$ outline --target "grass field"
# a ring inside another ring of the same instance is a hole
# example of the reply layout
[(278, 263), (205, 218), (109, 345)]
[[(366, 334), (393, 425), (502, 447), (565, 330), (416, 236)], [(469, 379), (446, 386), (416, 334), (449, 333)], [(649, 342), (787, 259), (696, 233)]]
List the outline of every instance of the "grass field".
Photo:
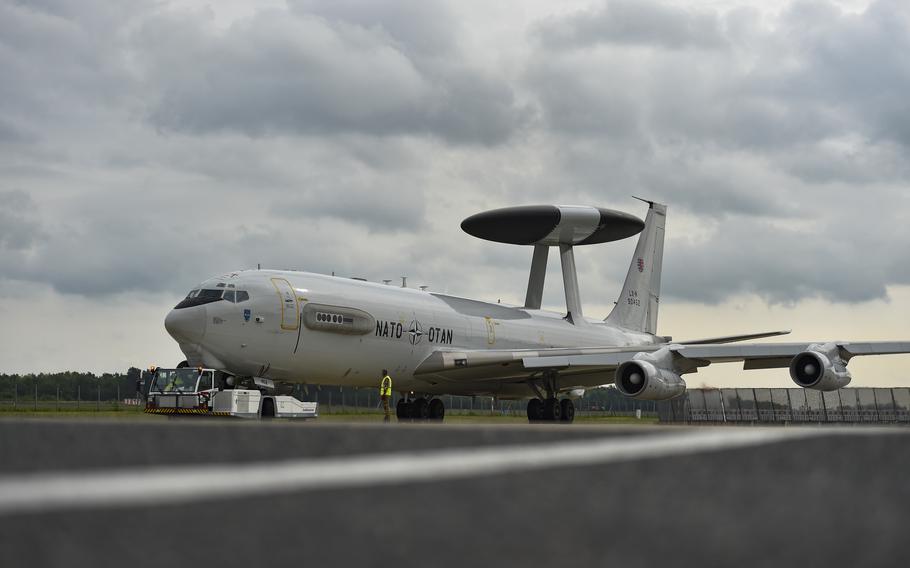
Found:
[[(100, 405), (95, 402), (82, 402), (78, 404), (70, 401), (58, 403), (38, 401), (37, 410), (33, 402), (26, 403), (21, 401), (15, 406), (10, 402), (0, 403), (0, 417), (10, 418), (19, 417), (26, 418), (31, 417), (77, 419), (91, 419), (95, 418), (118, 419), (169, 420), (168, 416), (144, 414), (142, 407), (121, 405), (103, 400)], [(527, 424), (527, 418), (521, 414), (492, 414), (488, 411), (462, 411), (457, 410), (448, 412), (445, 423), (502, 423)], [(342, 422), (382, 422), (383, 414), (377, 410), (351, 408), (333, 409), (323, 406), (320, 410), (319, 421)], [(575, 423), (588, 424), (657, 424), (656, 417), (644, 417), (640, 420), (632, 416), (611, 416), (606, 413), (578, 413), (576, 417)], [(206, 420), (206, 417), (180, 417), (187, 420)]]
[[(503, 423), (528, 424), (526, 416), (516, 415), (508, 415), (481, 413), (450, 414), (445, 417), (445, 423), (475, 423), (479, 424), (488, 423)], [(644, 417), (640, 420), (630, 416), (609, 416), (605, 414), (595, 415), (576, 415), (575, 423), (586, 424), (654, 424), (658, 422), (656, 417)], [(319, 420), (338, 422), (381, 422), (383, 418), (382, 413), (346, 413), (328, 414), (322, 413)], [(397, 420), (393, 417), (393, 421)]]

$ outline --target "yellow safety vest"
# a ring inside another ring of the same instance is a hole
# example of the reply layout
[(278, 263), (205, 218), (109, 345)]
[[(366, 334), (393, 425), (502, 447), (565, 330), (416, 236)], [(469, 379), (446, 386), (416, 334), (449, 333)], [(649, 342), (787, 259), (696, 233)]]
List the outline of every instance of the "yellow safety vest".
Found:
[(387, 375), (382, 378), (380, 389), (380, 396), (391, 396), (392, 392), (392, 379)]

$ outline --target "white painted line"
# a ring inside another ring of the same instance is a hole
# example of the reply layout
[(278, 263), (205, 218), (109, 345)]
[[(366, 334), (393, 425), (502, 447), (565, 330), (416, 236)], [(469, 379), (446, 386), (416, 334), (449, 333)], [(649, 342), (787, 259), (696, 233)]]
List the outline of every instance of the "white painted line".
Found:
[(828, 435), (835, 432), (829, 429), (736, 429), (718, 428), (639, 436), (602, 438), (541, 444), (497, 446), (332, 458), (301, 459), (263, 463), (242, 463), (175, 466), (61, 473), (32, 473), (0, 477), (0, 515), (72, 509), (181, 504), (298, 491), (372, 486), (457, 479), (486, 475), (592, 465), (733, 449), (774, 443), (785, 440)]

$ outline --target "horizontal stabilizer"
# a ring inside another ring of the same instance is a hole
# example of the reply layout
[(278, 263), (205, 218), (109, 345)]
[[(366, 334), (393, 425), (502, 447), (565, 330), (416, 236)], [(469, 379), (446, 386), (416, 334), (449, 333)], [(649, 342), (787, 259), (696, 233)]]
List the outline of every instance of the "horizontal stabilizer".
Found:
[(701, 345), (724, 344), (745, 341), (770, 337), (781, 336), (790, 334), (792, 330), (782, 330), (778, 331), (758, 332), (757, 333), (716, 337), (674, 342), (675, 343), (685, 345)]

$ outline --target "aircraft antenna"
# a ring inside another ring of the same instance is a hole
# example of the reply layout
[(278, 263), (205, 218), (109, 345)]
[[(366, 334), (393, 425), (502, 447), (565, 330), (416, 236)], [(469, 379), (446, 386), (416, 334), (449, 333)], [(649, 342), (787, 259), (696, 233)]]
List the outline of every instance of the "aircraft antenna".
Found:
[(583, 206), (536, 205), (504, 208), (479, 213), (465, 219), (461, 225), (462, 229), (473, 236), (492, 241), (534, 247), (524, 308), (537, 310), (541, 308), (548, 260), (549, 247), (558, 247), (566, 300), (566, 319), (575, 325), (586, 325), (582, 310), (574, 251), (575, 246), (596, 244), (621, 240), (641, 233), (645, 226), (644, 222), (636, 217), (622, 212), (602, 208)]

